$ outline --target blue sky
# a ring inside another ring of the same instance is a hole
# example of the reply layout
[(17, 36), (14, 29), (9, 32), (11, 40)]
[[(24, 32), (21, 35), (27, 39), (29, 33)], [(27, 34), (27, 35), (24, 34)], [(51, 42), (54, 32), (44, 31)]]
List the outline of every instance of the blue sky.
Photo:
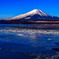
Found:
[(9, 18), (11, 18), (18, 15), (23, 14), (30, 11), (34, 9), (39, 9), (47, 13), (48, 14), (55, 16), (59, 16), (59, 0), (0, 0), (0, 19)]

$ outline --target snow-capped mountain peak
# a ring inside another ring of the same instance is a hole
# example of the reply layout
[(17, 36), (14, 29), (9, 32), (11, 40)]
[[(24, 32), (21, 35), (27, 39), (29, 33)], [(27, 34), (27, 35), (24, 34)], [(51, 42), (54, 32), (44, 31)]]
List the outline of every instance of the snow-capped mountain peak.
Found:
[(29, 17), (36, 15), (38, 15), (42, 17), (43, 16), (48, 17), (46, 16), (50, 16), (49, 15), (38, 9), (35, 9), (27, 13), (14, 17), (11, 19), (17, 19), (26, 18), (27, 16), (31, 16)]

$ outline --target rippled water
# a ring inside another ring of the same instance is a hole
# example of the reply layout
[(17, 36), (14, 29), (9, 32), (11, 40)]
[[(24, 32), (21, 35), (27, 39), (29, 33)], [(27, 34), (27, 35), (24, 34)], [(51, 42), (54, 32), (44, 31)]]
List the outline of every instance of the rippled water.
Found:
[(22, 30), (19, 26), (21, 25), (16, 24), (18, 25), (13, 24), (15, 25), (12, 25), (8, 24), (10, 25), (4, 24), (6, 25), (2, 24), (4, 25), (0, 24), (0, 59), (5, 59), (3, 58), (10, 59), (17, 59), (15, 58), (20, 59), (18, 58), (23, 59), (59, 59), (59, 29), (27, 29), (23, 28)]

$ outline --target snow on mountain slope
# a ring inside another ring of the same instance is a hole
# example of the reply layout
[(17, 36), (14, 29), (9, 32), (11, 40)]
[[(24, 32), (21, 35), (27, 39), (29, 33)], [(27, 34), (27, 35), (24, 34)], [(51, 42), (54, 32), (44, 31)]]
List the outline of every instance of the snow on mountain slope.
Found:
[[(30, 16), (39, 15), (39, 17), (46, 16), (44, 17), (51, 16), (38, 9), (35, 9), (25, 14), (22, 14), (12, 18), (13, 19), (20, 19), (24, 18), (29, 19), (32, 17)], [(28, 16), (30, 17), (27, 17)]]

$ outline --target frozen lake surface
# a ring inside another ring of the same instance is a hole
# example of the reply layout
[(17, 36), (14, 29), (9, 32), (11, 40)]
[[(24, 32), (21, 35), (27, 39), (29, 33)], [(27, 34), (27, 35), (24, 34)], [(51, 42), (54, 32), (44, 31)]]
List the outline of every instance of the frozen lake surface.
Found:
[(18, 25), (14, 24), (13, 25), (11, 24), (12, 25), (8, 24), (10, 25), (4, 24), (0, 24), (0, 59), (59, 59), (59, 29), (30, 29), (22, 28), (24, 29), (18, 27), (21, 26), (21, 25), (16, 24)]

